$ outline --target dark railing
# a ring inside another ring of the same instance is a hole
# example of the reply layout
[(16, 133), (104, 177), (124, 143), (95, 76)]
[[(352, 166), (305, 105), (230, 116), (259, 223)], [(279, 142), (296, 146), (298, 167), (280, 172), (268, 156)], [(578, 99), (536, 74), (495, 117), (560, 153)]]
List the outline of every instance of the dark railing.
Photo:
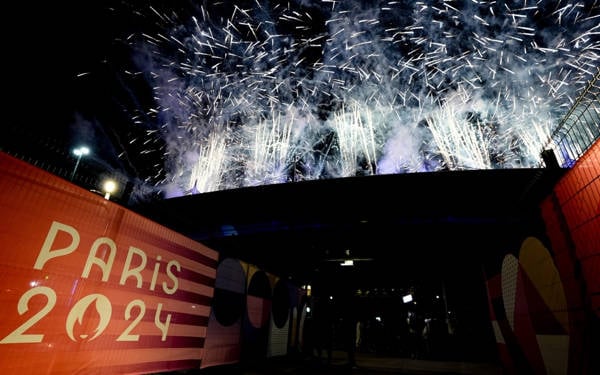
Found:
[(46, 134), (41, 134), (32, 129), (23, 126), (9, 125), (4, 130), (5, 139), (0, 140), (0, 151), (4, 152), (71, 182), (83, 188), (104, 196), (103, 183), (109, 179), (114, 180), (117, 184), (117, 189), (111, 196), (111, 200), (126, 204), (128, 197), (130, 180), (124, 172), (109, 165), (93, 154), (81, 159), (77, 169), (75, 170), (77, 159), (66, 142)]
[(570, 168), (591, 146), (600, 136), (600, 67), (596, 67), (597, 71), (586, 87), (581, 93), (573, 105), (561, 121), (542, 151), (542, 166), (548, 167), (550, 163), (556, 163), (563, 168)]

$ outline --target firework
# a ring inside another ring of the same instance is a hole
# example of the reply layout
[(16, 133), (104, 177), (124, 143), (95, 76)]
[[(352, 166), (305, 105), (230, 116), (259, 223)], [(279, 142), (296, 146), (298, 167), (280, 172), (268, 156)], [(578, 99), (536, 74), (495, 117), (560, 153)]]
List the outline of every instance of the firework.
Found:
[(449, 170), (538, 167), (541, 148), (597, 68), (600, 55), (600, 5), (593, 1), (416, 1), (315, 1), (267, 2), (251, 1), (204, 3), (193, 11), (138, 10), (162, 30), (154, 34), (142, 32), (127, 39), (137, 57), (139, 71), (149, 78), (156, 99), (151, 113), (161, 126), (157, 128), (166, 145), (168, 178), (162, 182), (176, 185), (180, 194), (211, 191), (255, 185), (349, 176)]

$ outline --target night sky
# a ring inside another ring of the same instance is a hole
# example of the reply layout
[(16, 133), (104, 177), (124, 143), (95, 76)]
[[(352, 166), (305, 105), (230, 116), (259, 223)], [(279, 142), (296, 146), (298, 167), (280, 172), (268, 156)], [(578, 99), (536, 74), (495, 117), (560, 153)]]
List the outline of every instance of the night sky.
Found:
[(129, 132), (134, 129), (128, 117), (127, 95), (141, 99), (144, 95), (143, 88), (131, 88), (121, 82), (119, 76), (127, 65), (128, 53), (122, 50), (118, 39), (129, 26), (128, 22), (110, 10), (110, 2), (60, 2), (51, 4), (47, 2), (29, 3), (11, 6), (11, 12), (6, 14), (18, 20), (9, 40), (11, 55), (7, 77), (9, 84), (9, 127), (18, 129), (17, 136), (22, 139), (22, 132), (67, 149), (66, 152), (80, 144), (87, 144), (92, 148), (96, 159), (106, 163), (106, 168), (119, 170), (134, 175), (144, 175), (143, 163), (115, 157), (125, 149)]

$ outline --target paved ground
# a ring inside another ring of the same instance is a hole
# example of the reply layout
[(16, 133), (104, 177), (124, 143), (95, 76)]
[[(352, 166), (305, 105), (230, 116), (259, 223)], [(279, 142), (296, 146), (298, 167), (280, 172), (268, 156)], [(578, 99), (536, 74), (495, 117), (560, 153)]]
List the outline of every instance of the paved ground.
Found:
[(260, 363), (249, 365), (218, 366), (211, 368), (182, 372), (176, 374), (197, 375), (276, 375), (280, 374), (293, 375), (303, 375), (307, 374), (316, 375), (359, 374), (396, 374), (417, 375), (434, 374), (463, 375), (502, 375), (502, 370), (498, 364), (484, 363), (472, 363), (448, 361), (431, 361), (405, 358), (383, 357), (372, 354), (365, 354), (357, 353), (356, 358), (357, 367), (348, 367), (346, 354), (341, 351), (335, 351), (330, 364), (311, 359), (272, 358)]

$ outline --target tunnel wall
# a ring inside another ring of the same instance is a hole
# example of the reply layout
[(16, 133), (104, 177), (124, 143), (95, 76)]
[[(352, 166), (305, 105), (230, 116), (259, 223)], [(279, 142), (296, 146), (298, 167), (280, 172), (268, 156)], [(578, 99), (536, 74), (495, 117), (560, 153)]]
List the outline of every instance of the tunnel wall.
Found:
[(498, 353), (507, 374), (585, 374), (600, 373), (597, 354), (600, 350), (599, 341), (600, 295), (600, 143), (596, 142), (560, 180), (539, 205), (545, 228), (542, 234), (532, 230), (515, 249), (509, 249), (497, 266), (497, 271), (486, 274), (490, 316), (497, 343)]

